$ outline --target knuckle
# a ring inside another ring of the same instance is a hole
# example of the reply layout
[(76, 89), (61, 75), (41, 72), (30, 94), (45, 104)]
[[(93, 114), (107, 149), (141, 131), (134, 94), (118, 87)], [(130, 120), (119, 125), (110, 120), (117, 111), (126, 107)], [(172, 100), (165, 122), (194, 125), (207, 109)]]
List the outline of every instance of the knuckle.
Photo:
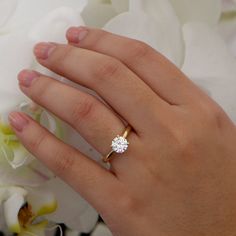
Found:
[(91, 41), (91, 44), (89, 45), (91, 49), (99, 51), (101, 49), (101, 45), (102, 45), (104, 41), (109, 40), (109, 34), (108, 32), (101, 29), (94, 29), (94, 33), (96, 34), (96, 39), (95, 41)]
[(34, 138), (36, 139), (32, 139), (29, 144), (30, 148), (32, 149), (34, 153), (39, 153), (42, 148), (44, 147), (44, 143), (46, 142), (47, 138), (47, 133), (44, 131), (40, 132), (39, 131), (37, 137)]
[(197, 119), (193, 118), (192, 122), (187, 122), (181, 125), (171, 132), (173, 132), (172, 139), (174, 143), (173, 147), (176, 147), (176, 153), (180, 154), (178, 155), (186, 160), (191, 160), (191, 157), (195, 157), (198, 149), (203, 146), (203, 141), (208, 135), (216, 132), (217, 131), (221, 132), (223, 128), (227, 121), (225, 113), (220, 107), (214, 104), (209, 104), (198, 109)]
[(111, 58), (108, 58), (101, 60), (95, 68), (94, 66), (94, 72), (93, 70), (94, 76), (95, 78), (100, 80), (100, 81), (105, 79), (108, 78), (114, 77), (118, 74), (121, 67), (121, 63), (117, 60)]
[(96, 185), (103, 184), (96, 178), (96, 174), (92, 173), (91, 173), (90, 169), (86, 166), (80, 163), (80, 179), (83, 180), (84, 183), (86, 183), (86, 185), (88, 188), (92, 188)]
[(201, 108), (203, 118), (205, 122), (211, 126), (213, 125), (220, 129), (221, 129), (224, 124), (226, 120), (226, 115), (224, 111), (219, 105), (212, 103), (208, 104), (207, 102), (206, 105)]
[(122, 209), (122, 212), (126, 212), (129, 213), (137, 211), (137, 207), (140, 205), (137, 203), (137, 200), (135, 198), (128, 195), (126, 195), (124, 196), (119, 198), (119, 209)]
[(190, 156), (191, 157), (195, 155), (192, 155), (194, 150), (198, 150), (199, 140), (200, 139), (201, 141), (201, 136), (202, 135), (197, 132), (192, 132), (192, 130), (196, 128), (194, 128), (187, 123), (183, 123), (185, 124), (177, 125), (174, 130), (173, 128), (170, 132), (170, 141), (172, 148), (172, 153), (174, 153), (176, 157), (180, 157), (182, 159), (186, 160), (190, 160)]
[(212, 119), (213, 124), (215, 124), (217, 128), (222, 129), (223, 125), (224, 126), (226, 119), (226, 115), (222, 108), (221, 108), (217, 106), (214, 106), (216, 107), (212, 109), (212, 114), (210, 118), (211, 121)]
[(64, 67), (66, 67), (68, 62), (69, 64), (70, 62), (72, 57), (73, 59), (74, 55), (75, 48), (70, 46), (64, 46), (57, 52), (59, 53), (55, 54), (53, 60), (56, 63), (53, 63), (53, 67), (54, 65), (58, 71), (64, 71)]
[(35, 81), (35, 84), (34, 82), (33, 86), (31, 90), (31, 94), (30, 96), (35, 100), (39, 102), (41, 102), (46, 98), (48, 93), (51, 88), (51, 84), (50, 82), (46, 82), (44, 77), (42, 77)]
[(185, 162), (185, 163), (189, 163), (193, 161), (195, 159), (196, 155), (196, 150), (198, 150), (199, 146), (199, 141), (198, 137), (187, 132), (185, 132), (180, 136), (175, 136), (173, 140), (172, 138), (172, 152), (171, 152), (173, 156), (174, 157)]
[(54, 161), (55, 159), (54, 172), (59, 176), (63, 176), (64, 174), (72, 169), (72, 165), (73, 166), (75, 161), (74, 154), (70, 149), (62, 149), (64, 150), (58, 149), (53, 155)]
[(84, 121), (89, 120), (92, 115), (93, 112), (95, 107), (95, 102), (91, 100), (93, 99), (87, 98), (84, 99), (84, 100), (74, 104), (72, 109), (71, 118), (71, 122), (76, 126), (80, 126), (80, 124)]
[(189, 157), (193, 156), (192, 153), (194, 150), (198, 150), (196, 149), (197, 147), (197, 143), (196, 138), (190, 135), (187, 136), (180, 141), (180, 140), (178, 141), (180, 157), (183, 159), (185, 159), (185, 157), (189, 158)]
[(149, 53), (150, 49), (148, 45), (143, 42), (137, 40), (133, 40), (128, 43), (127, 42), (127, 47), (129, 50), (130, 57), (133, 58), (137, 59), (143, 57), (144, 57)]

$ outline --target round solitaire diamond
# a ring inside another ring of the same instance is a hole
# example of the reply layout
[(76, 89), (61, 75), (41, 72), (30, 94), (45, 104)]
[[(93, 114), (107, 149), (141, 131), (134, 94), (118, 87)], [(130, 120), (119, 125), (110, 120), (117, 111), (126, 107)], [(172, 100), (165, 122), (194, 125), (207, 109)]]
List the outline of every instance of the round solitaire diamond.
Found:
[(117, 137), (113, 139), (111, 146), (113, 151), (117, 153), (121, 153), (120, 154), (125, 152), (128, 148), (129, 142), (125, 138), (121, 136), (117, 136)]

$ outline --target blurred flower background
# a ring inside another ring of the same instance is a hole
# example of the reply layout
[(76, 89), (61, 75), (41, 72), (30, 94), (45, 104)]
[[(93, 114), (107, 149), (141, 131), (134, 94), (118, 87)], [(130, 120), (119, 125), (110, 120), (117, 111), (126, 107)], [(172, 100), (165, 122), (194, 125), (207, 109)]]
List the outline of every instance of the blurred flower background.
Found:
[(72, 145), (101, 164), (100, 155), (78, 134), (70, 127), (42, 108), (34, 104), (19, 91), (16, 80), (17, 73), (24, 68), (36, 69), (66, 83), (93, 94), (93, 92), (72, 83), (49, 71), (37, 64), (32, 53), (33, 45), (40, 41), (54, 41), (66, 44), (65, 35), (66, 29), (72, 26), (86, 25), (86, 26), (102, 28), (108, 31), (144, 41), (167, 57), (222, 106), (236, 123), (236, 0), (39, 0), (0, 0), (0, 143), (0, 228), (4, 235), (41, 236), (54, 234), (72, 236), (84, 235), (101, 236), (110, 236), (111, 234), (102, 222), (97, 213), (90, 205), (69, 187), (38, 162), (19, 142), (8, 124), (7, 116), (11, 110), (25, 111), (59, 138)]

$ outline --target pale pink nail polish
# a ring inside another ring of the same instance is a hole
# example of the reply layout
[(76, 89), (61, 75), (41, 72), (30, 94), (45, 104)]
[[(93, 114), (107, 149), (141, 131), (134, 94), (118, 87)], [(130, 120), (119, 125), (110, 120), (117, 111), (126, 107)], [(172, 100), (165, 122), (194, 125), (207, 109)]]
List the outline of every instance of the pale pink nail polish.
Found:
[(66, 34), (67, 38), (69, 42), (78, 44), (79, 43), (87, 36), (89, 31), (88, 30), (86, 27), (72, 27), (70, 28), (69, 28)]
[(21, 113), (17, 112), (11, 112), (9, 115), (9, 120), (10, 124), (13, 128), (15, 130), (19, 132), (22, 132), (24, 128), (28, 125), (29, 121), (25, 115)]
[(38, 43), (34, 48), (34, 52), (35, 56), (39, 59), (45, 60), (49, 58), (50, 54), (53, 52), (56, 47), (56, 44), (52, 43), (46, 43), (42, 42), (44, 43)]
[(29, 70), (25, 70), (21, 71), (18, 75), (18, 77), (19, 85), (25, 87), (30, 87), (33, 81), (34, 80), (40, 76), (41, 75), (37, 72)]

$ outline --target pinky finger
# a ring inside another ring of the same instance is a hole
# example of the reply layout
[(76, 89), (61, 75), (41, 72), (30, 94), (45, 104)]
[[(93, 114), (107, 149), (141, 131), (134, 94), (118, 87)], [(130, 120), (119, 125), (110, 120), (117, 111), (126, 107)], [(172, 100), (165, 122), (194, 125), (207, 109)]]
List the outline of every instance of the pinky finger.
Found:
[[(77, 191), (101, 213), (107, 210), (103, 207), (109, 207), (109, 199), (104, 206), (103, 202), (108, 196), (118, 190), (118, 181), (113, 174), (100, 166), (95, 162), (91, 160), (75, 149), (67, 145), (53, 135), (25, 114), (16, 112), (12, 112), (9, 116), (9, 120), (11, 125), (19, 139), (26, 148), (37, 158), (49, 168)], [(114, 203), (114, 199), (110, 199), (111, 207)]]

